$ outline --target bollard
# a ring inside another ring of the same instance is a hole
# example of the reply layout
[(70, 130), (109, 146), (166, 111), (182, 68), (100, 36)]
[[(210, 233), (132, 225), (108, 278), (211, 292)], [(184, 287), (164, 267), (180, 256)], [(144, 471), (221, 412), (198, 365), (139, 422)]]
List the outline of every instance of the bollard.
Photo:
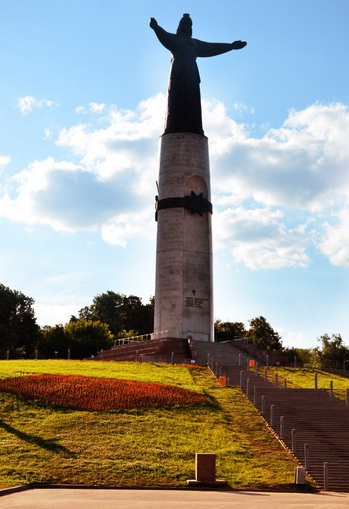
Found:
[(274, 427), (275, 416), (274, 405), (271, 405), (270, 410), (270, 423), (271, 427)]
[(297, 358), (298, 357), (294, 356), (294, 368), (298, 367), (297, 366)]
[(296, 454), (296, 429), (293, 428), (291, 431), (292, 443), (291, 449), (292, 453)]
[(268, 368), (266, 367), (265, 366), (264, 375), (265, 380), (269, 379), (268, 378)]
[(6, 355), (7, 360), (11, 359), (10, 358), (10, 352), (8, 349)]
[(284, 382), (284, 389), (287, 389), (287, 380), (285, 377)]
[(250, 378), (247, 378), (246, 387), (246, 396), (249, 397), (249, 392)]
[(319, 374), (315, 373), (314, 378), (314, 387), (317, 391), (318, 387), (318, 375)]
[(309, 447), (307, 443), (305, 443), (304, 446), (304, 450), (305, 468), (307, 470), (309, 470), (310, 466), (309, 449)]
[(239, 361), (238, 365), (241, 366), (241, 362), (242, 356), (240, 352), (239, 355)]
[(329, 394), (332, 399), (333, 395), (333, 382), (331, 379), (330, 384), (330, 390)]
[(71, 351), (69, 347), (67, 354), (68, 361), (69, 359), (70, 361), (71, 355)]
[(254, 393), (253, 402), (256, 407), (257, 405), (258, 393), (258, 389), (255, 385), (254, 387)]
[(226, 381), (226, 385), (229, 386), (230, 386), (230, 377), (227, 377)]
[(328, 463), (326, 462), (325, 461), (323, 465), (324, 479), (324, 491), (329, 491), (329, 476)]
[(259, 366), (257, 361), (255, 364), (255, 374), (258, 375), (258, 370)]
[(35, 349), (35, 360), (39, 359), (38, 358), (38, 351), (39, 350)]
[(278, 387), (278, 375), (276, 372), (275, 377), (275, 387)]
[(295, 467), (295, 484), (299, 485), (299, 484), (303, 485), (306, 484), (306, 469), (303, 467)]
[(283, 440), (284, 440), (285, 425), (284, 420), (284, 416), (281, 416), (280, 419), (280, 439)]
[(265, 413), (265, 395), (262, 395), (262, 403), (261, 412), (263, 416)]

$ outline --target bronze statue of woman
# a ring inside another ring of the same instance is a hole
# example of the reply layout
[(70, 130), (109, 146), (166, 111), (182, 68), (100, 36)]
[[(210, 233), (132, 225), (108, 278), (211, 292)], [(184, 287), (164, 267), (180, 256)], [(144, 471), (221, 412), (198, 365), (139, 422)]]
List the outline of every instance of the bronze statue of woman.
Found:
[(168, 91), (168, 103), (164, 134), (179, 132), (188, 132), (203, 135), (200, 92), (200, 77), (196, 61), (196, 57), (208, 57), (218, 55), (233, 50), (241, 49), (246, 46), (246, 42), (238, 41), (231, 43), (211, 43), (192, 38), (192, 21), (189, 14), (184, 14), (179, 23), (176, 34), (170, 33), (161, 28), (154, 18), (150, 18), (150, 26), (155, 32), (162, 45), (172, 53), (172, 60)]

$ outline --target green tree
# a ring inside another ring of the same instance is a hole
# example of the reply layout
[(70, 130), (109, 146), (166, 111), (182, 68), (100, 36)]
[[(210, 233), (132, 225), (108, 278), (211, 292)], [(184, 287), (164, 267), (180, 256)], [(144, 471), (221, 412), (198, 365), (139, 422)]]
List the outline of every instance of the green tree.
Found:
[(249, 320), (250, 327), (247, 333), (249, 340), (264, 350), (269, 350), (273, 351), (282, 350), (282, 344), (280, 335), (276, 332), (274, 330), (264, 317), (260, 316), (253, 319)]
[(40, 330), (37, 324), (33, 307), (34, 303), (33, 299), (16, 290), (12, 290), (0, 283), (0, 348), (2, 356), (6, 350), (10, 350), (12, 356), (21, 351), (21, 355), (31, 356), (34, 350), (34, 346), (39, 338)]
[(326, 368), (335, 369), (342, 369), (345, 362), (349, 367), (349, 349), (344, 345), (343, 340), (340, 334), (332, 334), (332, 338), (327, 334), (323, 334), (318, 340), (322, 345), (321, 349), (316, 349), (317, 354), (322, 367)]
[(96, 296), (90, 306), (86, 306), (79, 311), (79, 319), (96, 320), (108, 324), (110, 330), (116, 337), (120, 332), (132, 330), (137, 332), (137, 334), (145, 334), (151, 332), (153, 328), (154, 301), (152, 301), (147, 305), (143, 305), (142, 301), (139, 297), (132, 295), (128, 296), (110, 291)]
[(40, 358), (53, 358), (57, 356), (61, 358), (67, 358), (68, 354), (69, 344), (68, 338), (65, 332), (64, 326), (62, 324), (58, 324), (54, 326), (44, 326), (41, 330), (41, 336), (37, 344), (38, 353)]
[(97, 351), (104, 349), (110, 349), (113, 344), (114, 337), (110, 331), (107, 324), (99, 321), (81, 319), (71, 321), (65, 325), (64, 330), (66, 341), (66, 345), (70, 350), (72, 360), (73, 359), (81, 359), (96, 355)]
[(223, 322), (220, 320), (216, 320), (214, 324), (215, 334), (215, 340), (216, 342), (232, 340), (236, 338), (241, 338), (246, 337), (247, 332), (243, 323), (239, 322)]

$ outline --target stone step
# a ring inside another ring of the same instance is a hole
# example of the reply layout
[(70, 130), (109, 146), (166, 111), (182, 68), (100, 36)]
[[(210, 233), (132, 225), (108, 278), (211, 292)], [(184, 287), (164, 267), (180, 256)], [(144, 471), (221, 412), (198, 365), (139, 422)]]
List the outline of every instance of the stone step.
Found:
[[(349, 409), (344, 402), (329, 395), (329, 391), (321, 389), (313, 389), (283, 388), (277, 387), (254, 373), (245, 370), (242, 377), (243, 382), (242, 388), (246, 395), (247, 379), (250, 378), (248, 398), (255, 404), (258, 410), (262, 413), (262, 395), (264, 400), (265, 411), (263, 417), (276, 435), (287, 448), (291, 451), (294, 444), (294, 453), (300, 463), (305, 464), (304, 444), (308, 444), (310, 464), (309, 473), (321, 489), (324, 485), (324, 463), (328, 462), (329, 476), (329, 490), (334, 491), (349, 492), (349, 442), (348, 438), (349, 422)], [(241, 377), (236, 368), (230, 367), (229, 372), (236, 385), (240, 385)], [(283, 416), (283, 424), (284, 435), (281, 440), (281, 429), (280, 420)], [(271, 408), (273, 404), (274, 424), (271, 426)], [(292, 445), (292, 436), (296, 438)], [(256, 394), (253, 387), (257, 388)]]

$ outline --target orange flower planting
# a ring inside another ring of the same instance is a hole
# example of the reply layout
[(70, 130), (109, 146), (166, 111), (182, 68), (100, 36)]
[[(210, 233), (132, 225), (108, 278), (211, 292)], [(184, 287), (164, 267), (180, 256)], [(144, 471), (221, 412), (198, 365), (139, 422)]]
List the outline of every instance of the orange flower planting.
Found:
[(0, 380), (0, 391), (19, 395), (27, 400), (34, 400), (49, 404), (77, 410), (98, 411), (104, 411), (150, 407), (167, 407), (177, 405), (195, 405), (207, 403), (207, 398), (202, 394), (173, 386), (158, 383), (142, 382), (128, 380), (67, 375), (55, 375), (41, 374), (35, 375), (11, 378)]

